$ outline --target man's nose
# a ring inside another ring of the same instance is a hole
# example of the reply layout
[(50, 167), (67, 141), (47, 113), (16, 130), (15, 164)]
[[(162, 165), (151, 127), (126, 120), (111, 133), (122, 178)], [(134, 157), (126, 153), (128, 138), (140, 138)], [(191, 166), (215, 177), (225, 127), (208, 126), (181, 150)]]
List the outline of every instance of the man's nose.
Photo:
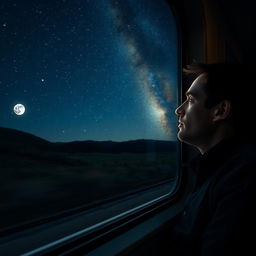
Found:
[(183, 108), (183, 104), (181, 104), (175, 111), (175, 113), (177, 116), (181, 116), (182, 115), (184, 111)]

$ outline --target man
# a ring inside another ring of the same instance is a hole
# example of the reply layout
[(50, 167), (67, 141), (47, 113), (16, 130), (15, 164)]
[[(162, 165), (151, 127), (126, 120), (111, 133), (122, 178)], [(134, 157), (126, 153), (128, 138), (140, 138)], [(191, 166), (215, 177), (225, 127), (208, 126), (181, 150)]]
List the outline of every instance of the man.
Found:
[(242, 64), (221, 64), (200, 65), (191, 67), (185, 71), (198, 76), (186, 92), (186, 99), (176, 110), (179, 120), (178, 140), (196, 147), (200, 151), (200, 156), (190, 164), (196, 177), (190, 193), (186, 198), (182, 214), (177, 218), (172, 231), (172, 243), (170, 255), (224, 256), (243, 255), (256, 255), (255, 239), (256, 225), (256, 209), (255, 205), (256, 199), (256, 148), (250, 140), (254, 137), (254, 128), (252, 124), (254, 110), (251, 106), (253, 97), (251, 92), (254, 81), (251, 81), (252, 72)]

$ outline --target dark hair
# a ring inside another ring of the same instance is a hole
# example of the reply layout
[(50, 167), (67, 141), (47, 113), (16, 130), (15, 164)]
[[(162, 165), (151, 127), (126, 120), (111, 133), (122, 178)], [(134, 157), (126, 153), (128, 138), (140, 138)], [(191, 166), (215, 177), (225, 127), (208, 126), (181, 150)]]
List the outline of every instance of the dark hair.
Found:
[(250, 117), (250, 124), (255, 111), (252, 107), (252, 103), (255, 97), (253, 94), (255, 81), (253, 79), (253, 73), (256, 70), (251, 66), (239, 63), (217, 63), (213, 64), (197, 64), (189, 65), (184, 71), (185, 73), (198, 75), (202, 74), (206, 74), (206, 86), (204, 87), (207, 98), (205, 105), (208, 109), (209, 108), (217, 104), (223, 100), (230, 100), (232, 108), (231, 113), (235, 122), (236, 127), (239, 128), (243, 127), (248, 124), (249, 119)]

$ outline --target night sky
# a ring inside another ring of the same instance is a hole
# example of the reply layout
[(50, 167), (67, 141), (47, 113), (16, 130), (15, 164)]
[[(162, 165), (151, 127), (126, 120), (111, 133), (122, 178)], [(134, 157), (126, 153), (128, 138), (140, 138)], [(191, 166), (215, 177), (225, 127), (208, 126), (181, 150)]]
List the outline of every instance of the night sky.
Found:
[[(133, 0), (120, 1), (104, 0), (43, 0), (23, 1), (1, 0), (0, 7), (0, 126), (24, 131), (54, 142), (62, 142), (78, 140), (94, 140), (101, 141), (106, 140), (121, 141), (141, 139), (176, 140), (176, 118), (174, 111), (177, 106), (177, 33), (173, 16), (167, 4), (163, 1)], [(24, 104), (26, 112), (22, 115), (16, 115), (13, 110), (15, 104)]]

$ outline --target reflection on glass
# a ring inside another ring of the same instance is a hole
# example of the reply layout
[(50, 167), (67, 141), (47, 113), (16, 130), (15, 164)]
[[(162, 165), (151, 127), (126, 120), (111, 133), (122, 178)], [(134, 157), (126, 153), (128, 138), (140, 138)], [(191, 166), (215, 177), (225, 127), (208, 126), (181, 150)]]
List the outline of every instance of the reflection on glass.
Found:
[(0, 4), (0, 42), (1, 48), (0, 67), (0, 159), (1, 177), (0, 181), (1, 199), (0, 210), (1, 214), (0, 223), (1, 228), (52, 214), (57, 212), (143, 188), (166, 180), (175, 179), (177, 167), (176, 117), (173, 112), (177, 105), (177, 39), (175, 23), (171, 12), (164, 1), (78, 0), (27, 1), (3, 0)]

